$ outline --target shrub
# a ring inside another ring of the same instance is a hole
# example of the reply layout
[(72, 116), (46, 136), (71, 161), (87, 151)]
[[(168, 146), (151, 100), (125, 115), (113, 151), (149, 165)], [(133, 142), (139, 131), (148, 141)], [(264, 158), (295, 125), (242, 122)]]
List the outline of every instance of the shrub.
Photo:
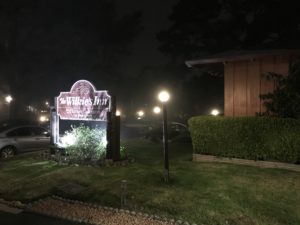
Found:
[(189, 127), (191, 134), (194, 152), (201, 154), (206, 154), (224, 157), (231, 157), (258, 160), (273, 160), (294, 163), (300, 163), (300, 120), (266, 117), (243, 117), (235, 118), (217, 117), (199, 116), (197, 117), (192, 117), (189, 121)]
[(105, 130), (100, 129), (96, 128), (97, 129), (92, 129), (83, 125), (76, 127), (72, 127), (71, 131), (66, 131), (64, 136), (61, 138), (62, 146), (64, 146), (65, 152), (70, 158), (76, 161), (98, 160), (104, 158), (106, 153), (106, 134)]

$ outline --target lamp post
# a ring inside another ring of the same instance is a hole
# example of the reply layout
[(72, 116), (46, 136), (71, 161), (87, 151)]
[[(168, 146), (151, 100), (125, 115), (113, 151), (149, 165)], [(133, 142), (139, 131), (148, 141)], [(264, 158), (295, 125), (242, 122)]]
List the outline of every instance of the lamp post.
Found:
[(163, 136), (164, 154), (164, 180), (165, 182), (169, 182), (169, 167), (168, 150), (168, 135), (167, 116), (167, 109), (166, 104), (169, 100), (170, 96), (168, 92), (166, 91), (161, 91), (158, 96), (158, 98), (162, 104), (163, 116)]

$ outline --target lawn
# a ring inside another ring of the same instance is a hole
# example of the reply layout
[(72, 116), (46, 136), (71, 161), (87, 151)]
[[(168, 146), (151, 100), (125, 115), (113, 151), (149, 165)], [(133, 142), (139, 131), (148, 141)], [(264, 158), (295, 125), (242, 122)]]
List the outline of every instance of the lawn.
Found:
[[(99, 168), (84, 166), (63, 166), (51, 161), (44, 161), (36, 155), (19, 156), (13, 159), (0, 162), (0, 198), (28, 202), (45, 196), (54, 194), (109, 206), (120, 207), (121, 181), (125, 179), (128, 183), (128, 191), (127, 208), (184, 220), (199, 224), (261, 225), (300, 225), (300, 173), (286, 170), (274, 169), (264, 169), (252, 167), (217, 163), (197, 163), (191, 162), (192, 150), (190, 144), (184, 143), (175, 143), (170, 145), (170, 176), (171, 180), (169, 184), (164, 183), (162, 178), (163, 162), (162, 147), (160, 143), (154, 143), (143, 140), (134, 140), (124, 143), (131, 157), (135, 157), (135, 162), (123, 167), (107, 167)], [(76, 193), (67, 190), (69, 186), (78, 187)]]

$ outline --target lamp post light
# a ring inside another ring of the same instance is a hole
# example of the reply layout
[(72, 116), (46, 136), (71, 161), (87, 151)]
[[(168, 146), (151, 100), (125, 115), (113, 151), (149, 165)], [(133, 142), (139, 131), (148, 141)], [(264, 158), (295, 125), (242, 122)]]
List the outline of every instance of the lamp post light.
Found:
[(145, 115), (144, 111), (142, 110), (141, 110), (137, 112), (138, 118), (138, 120), (142, 119)]
[(12, 106), (11, 101), (12, 103), (13, 99), (11, 95), (7, 95), (5, 98), (5, 101), (8, 107), (7, 106), (8, 112), (8, 116), (10, 120), (12, 116)]
[(121, 116), (121, 111), (120, 110), (116, 110), (116, 116)]
[(157, 114), (161, 113), (161, 108), (157, 106), (156, 105), (153, 109), (153, 111), (156, 115)]
[(13, 99), (11, 95), (9, 95), (5, 97), (5, 101), (9, 104)]
[(162, 91), (158, 94), (158, 98), (161, 103), (162, 103), (163, 117), (163, 135), (164, 153), (164, 180), (165, 182), (169, 182), (169, 167), (168, 148), (168, 135), (167, 116), (167, 110), (166, 103), (169, 101), (170, 97), (169, 93), (166, 91)]
[(211, 115), (216, 116), (218, 116), (220, 114), (219, 110), (215, 109), (214, 108), (211, 112)]

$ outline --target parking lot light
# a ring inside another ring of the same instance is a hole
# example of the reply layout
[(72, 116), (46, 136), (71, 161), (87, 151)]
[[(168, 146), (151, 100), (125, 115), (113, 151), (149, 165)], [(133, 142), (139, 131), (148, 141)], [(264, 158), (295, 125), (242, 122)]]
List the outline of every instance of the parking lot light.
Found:
[(168, 134), (167, 115), (167, 109), (166, 104), (169, 100), (170, 98), (170, 94), (166, 91), (164, 90), (159, 93), (158, 96), (159, 101), (162, 103), (163, 117), (163, 135), (164, 153), (164, 180), (165, 182), (169, 182), (169, 167), (168, 148)]
[(157, 106), (153, 108), (153, 112), (156, 114), (162, 113), (161, 112), (161, 108)]
[(9, 104), (13, 99), (11, 95), (7, 95), (5, 98), (5, 101)]

